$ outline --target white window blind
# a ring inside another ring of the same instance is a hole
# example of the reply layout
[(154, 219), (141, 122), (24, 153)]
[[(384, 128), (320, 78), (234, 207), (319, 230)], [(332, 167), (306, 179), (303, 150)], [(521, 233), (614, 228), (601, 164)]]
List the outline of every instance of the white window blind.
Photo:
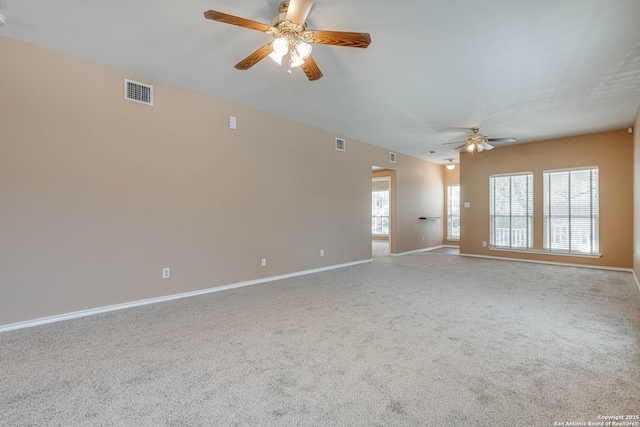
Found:
[(448, 225), (447, 240), (456, 240), (460, 238), (460, 189), (459, 185), (448, 185), (447, 206), (447, 223)]
[(533, 247), (533, 173), (529, 172), (520, 174), (496, 175), (490, 177), (490, 245), (494, 247), (529, 249)]
[(593, 168), (553, 171), (544, 171), (544, 234), (543, 245), (544, 249), (550, 251), (598, 254), (599, 250), (599, 213), (598, 190), (598, 168)]

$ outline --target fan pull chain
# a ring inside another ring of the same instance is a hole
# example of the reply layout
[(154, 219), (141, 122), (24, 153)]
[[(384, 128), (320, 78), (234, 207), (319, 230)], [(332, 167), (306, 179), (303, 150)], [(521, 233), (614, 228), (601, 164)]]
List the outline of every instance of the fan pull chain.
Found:
[(290, 75), (292, 72), (291, 68), (292, 60), (291, 51), (289, 50), (288, 54), (289, 58), (288, 63), (289, 63), (288, 72)]

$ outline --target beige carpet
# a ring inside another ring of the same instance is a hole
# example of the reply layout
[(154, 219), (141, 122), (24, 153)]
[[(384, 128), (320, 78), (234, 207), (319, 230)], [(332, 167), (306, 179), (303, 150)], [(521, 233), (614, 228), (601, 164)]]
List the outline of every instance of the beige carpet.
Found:
[(390, 254), (390, 243), (387, 241), (379, 241), (373, 240), (372, 243), (372, 257), (375, 258), (383, 256), (389, 256)]
[(17, 426), (165, 426), (302, 425), (455, 426), (553, 426), (555, 422), (595, 422), (601, 416), (640, 414), (640, 294), (629, 273), (478, 259), (423, 253), (401, 257), (385, 257), (371, 263), (312, 275), (0, 334), (0, 425)]
[(435, 249), (434, 249), (427, 251), (425, 251), (431, 254), (440, 254), (455, 255), (459, 255), (460, 251), (459, 247), (443, 247)]

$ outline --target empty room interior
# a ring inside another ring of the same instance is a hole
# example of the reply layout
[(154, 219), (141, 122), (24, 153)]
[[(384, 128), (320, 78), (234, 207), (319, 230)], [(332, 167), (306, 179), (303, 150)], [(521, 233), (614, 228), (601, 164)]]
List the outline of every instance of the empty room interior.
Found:
[(633, 0), (422, 1), (290, 0), (110, 2), (3, 0), (0, 4), (0, 425), (230, 426), (235, 425), (525, 426), (612, 425), (640, 426), (640, 4)]

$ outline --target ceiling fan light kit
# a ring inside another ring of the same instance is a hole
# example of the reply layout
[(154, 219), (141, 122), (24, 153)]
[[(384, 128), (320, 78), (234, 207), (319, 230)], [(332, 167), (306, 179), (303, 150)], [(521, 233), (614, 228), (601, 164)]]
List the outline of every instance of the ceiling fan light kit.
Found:
[[(473, 154), (475, 152), (479, 152), (491, 150), (495, 147), (488, 142), (516, 142), (517, 138), (491, 138), (479, 133), (479, 128), (471, 128), (472, 133), (468, 137), (466, 142), (459, 146), (451, 150), (455, 151), (464, 147), (468, 153)], [(446, 143), (442, 145), (456, 144), (460, 144), (461, 140), (457, 142)]]
[(274, 41), (266, 44), (237, 64), (235, 68), (241, 70), (247, 70), (261, 60), (268, 56), (280, 66), (284, 57), (288, 55), (288, 72), (291, 73), (291, 68), (301, 67), (310, 81), (319, 80), (323, 75), (311, 55), (312, 51), (311, 43), (350, 47), (366, 48), (370, 44), (371, 39), (368, 33), (359, 33), (316, 30), (307, 32), (305, 21), (313, 4), (313, 0), (293, 0), (282, 2), (279, 7), (279, 13), (271, 20), (271, 26), (242, 18), (211, 10), (204, 13), (205, 18), (242, 27), (264, 32), (274, 37)]
[(447, 159), (448, 161), (447, 165), (446, 163), (446, 167), (448, 170), (452, 170), (456, 168), (454, 167), (457, 166), (453, 163), (453, 159)]

